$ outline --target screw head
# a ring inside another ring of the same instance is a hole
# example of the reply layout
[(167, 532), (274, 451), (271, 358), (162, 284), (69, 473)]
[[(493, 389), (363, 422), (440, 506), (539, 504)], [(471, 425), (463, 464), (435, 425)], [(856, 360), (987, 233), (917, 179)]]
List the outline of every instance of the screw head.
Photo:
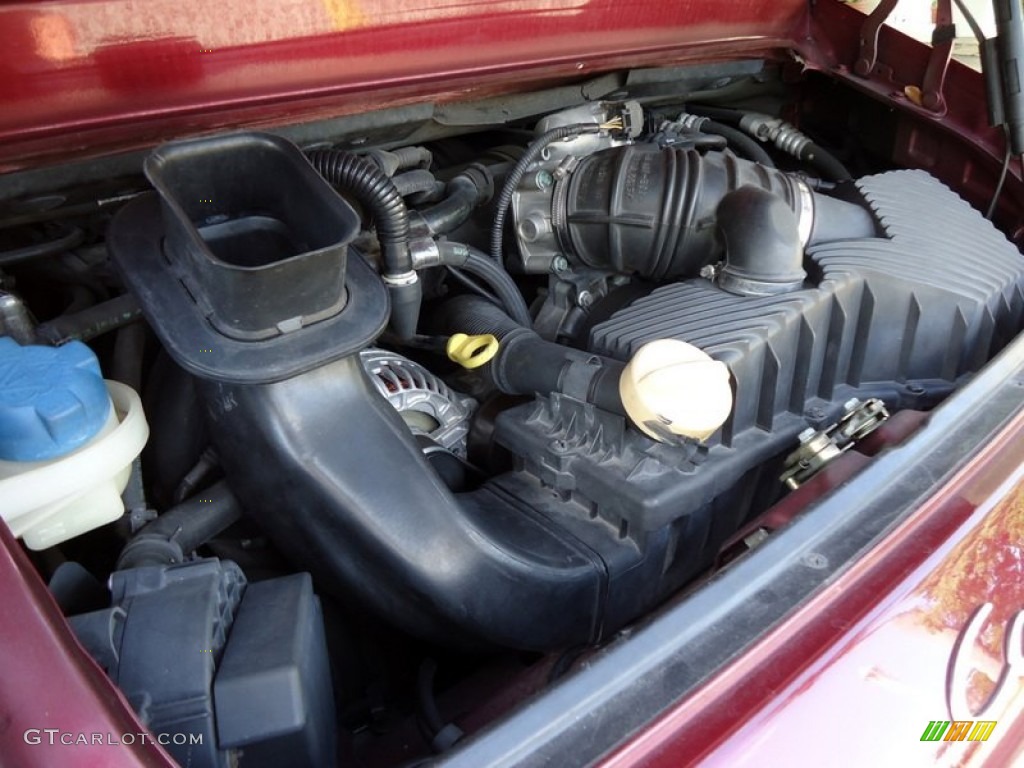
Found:
[(586, 309), (593, 305), (594, 301), (594, 297), (593, 294), (586, 290), (582, 290), (577, 294), (576, 301), (577, 305), (581, 308)]
[(569, 266), (568, 260), (563, 256), (556, 256), (552, 261), (552, 270), (555, 272), (563, 272), (567, 270)]

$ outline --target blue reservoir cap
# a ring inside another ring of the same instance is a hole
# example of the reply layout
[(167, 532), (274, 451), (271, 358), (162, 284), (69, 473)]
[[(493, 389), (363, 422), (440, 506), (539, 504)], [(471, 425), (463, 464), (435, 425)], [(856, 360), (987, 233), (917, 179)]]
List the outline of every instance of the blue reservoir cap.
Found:
[(81, 342), (74, 341), (59, 347), (23, 346), (7, 337), (0, 339), (0, 459), (11, 461), (38, 461), (60, 457), (84, 445), (103, 428), (112, 407), (97, 359), (91, 350)]

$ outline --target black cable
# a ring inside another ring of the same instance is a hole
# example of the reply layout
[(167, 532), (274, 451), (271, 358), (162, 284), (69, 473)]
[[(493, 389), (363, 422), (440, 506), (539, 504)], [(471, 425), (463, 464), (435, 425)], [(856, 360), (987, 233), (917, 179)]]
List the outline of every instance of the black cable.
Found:
[(962, 0), (953, 0), (959, 10), (964, 17), (978, 43), (983, 43), (985, 39), (984, 33), (975, 18), (966, 5)]
[(495, 296), (477, 283), (471, 278), (464, 274), (457, 268), (446, 264), (445, 268), (448, 273), (470, 291), (498, 306), (502, 306), (500, 300)]
[(549, 144), (584, 133), (600, 133), (600, 126), (596, 124), (576, 124), (555, 128), (546, 132), (531, 143), (507, 176), (495, 207), (495, 216), (491, 232), (490, 255), (498, 264), (502, 264), (502, 247), (504, 223), (508, 209), (515, 191), (529, 167)]
[(1008, 134), (1004, 130), (1005, 151), (1004, 158), (999, 178), (991, 200), (987, 210), (985, 214), (985, 218), (991, 220), (1005, 184), (1012, 155), (1012, 149)]

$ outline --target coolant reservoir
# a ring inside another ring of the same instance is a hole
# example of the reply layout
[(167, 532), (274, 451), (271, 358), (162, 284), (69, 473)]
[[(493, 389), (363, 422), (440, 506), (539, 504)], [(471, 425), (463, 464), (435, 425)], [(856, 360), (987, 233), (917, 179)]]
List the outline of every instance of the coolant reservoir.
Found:
[(149, 435), (139, 396), (128, 386), (103, 380), (97, 358), (86, 345), (76, 341), (57, 348), (19, 345), (10, 338), (0, 338), (0, 516), (30, 549), (44, 549), (117, 519), (123, 512), (121, 494), (127, 484), (132, 462), (140, 453)]

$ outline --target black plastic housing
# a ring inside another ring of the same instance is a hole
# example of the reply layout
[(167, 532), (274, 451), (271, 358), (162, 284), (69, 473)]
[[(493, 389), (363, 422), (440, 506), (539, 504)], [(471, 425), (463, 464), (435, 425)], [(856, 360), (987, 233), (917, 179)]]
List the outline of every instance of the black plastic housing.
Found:
[(157, 149), (144, 162), (145, 173), (160, 195), (165, 235), (164, 245), (169, 258), (179, 266), (178, 276), (203, 306), (211, 323), (223, 334), (240, 339), (266, 338), (336, 315), (345, 305), (345, 276), (348, 244), (359, 231), (359, 220), (354, 210), (332, 190), (296, 147), (286, 140), (267, 134), (241, 133), (165, 144)]
[(235, 750), (243, 750), (245, 766), (330, 766), (336, 763), (336, 730), (329, 663), (321, 614), (308, 573), (296, 574), (247, 586), (245, 577), (234, 562), (209, 559), (171, 566), (153, 566), (116, 571), (111, 578), (112, 606), (69, 619), (78, 637), (125, 694), (143, 722), (156, 734), (166, 736), (161, 742), (181, 765), (199, 768), (226, 768), (239, 762)]
[(675, 544), (666, 562), (662, 588), (684, 581), (709, 565), (726, 537), (782, 493), (779, 456), (795, 447), (797, 434), (810, 425), (818, 429), (836, 420), (848, 398), (881, 397), (891, 409), (931, 407), (986, 363), (1019, 331), (1024, 321), (1024, 259), (1012, 244), (975, 210), (925, 172), (897, 171), (861, 179), (854, 183), (866, 206), (876, 214), (886, 235), (811, 246), (805, 264), (811, 277), (802, 289), (776, 296), (737, 296), (702, 278), (661, 286), (591, 328), (587, 349), (624, 362), (647, 342), (670, 337), (694, 344), (729, 367), (734, 387), (734, 406), (728, 421), (705, 445), (661, 446), (626, 428), (622, 418), (555, 394), (505, 411), (497, 417), (494, 440), (520, 459), (521, 473), (536, 479), (542, 492), (553, 492), (604, 523), (627, 532), (647, 554), (650, 540), (670, 531)]
[[(405, 423), (370, 380), (357, 357), (347, 357), (300, 376), (264, 386), (241, 386), (218, 382), (201, 382), (213, 437), (230, 481), (245, 505), (282, 550), (311, 571), (323, 586), (349, 596), (354, 593), (398, 626), (445, 644), (545, 649), (597, 640), (608, 617), (608, 573), (631, 569), (607, 562), (617, 558), (636, 566), (636, 547), (606, 535), (609, 552), (600, 553), (576, 531), (552, 521), (546, 510), (521, 503), (495, 482), (469, 493), (453, 495), (427, 461)], [(634, 592), (619, 609), (615, 624), (633, 617), (643, 595)], [(649, 598), (656, 594), (656, 580), (645, 588)]]
[(354, 210), (315, 171), (298, 149), (281, 139), (261, 134), (237, 134), (165, 145), (147, 161), (147, 172), (162, 194), (144, 195), (124, 206), (111, 223), (107, 239), (110, 253), (155, 331), (174, 359), (189, 372), (203, 377), (236, 382), (262, 382), (283, 379), (361, 349), (381, 333), (391, 313), (387, 290), (370, 265), (348, 243), (360, 225)]

